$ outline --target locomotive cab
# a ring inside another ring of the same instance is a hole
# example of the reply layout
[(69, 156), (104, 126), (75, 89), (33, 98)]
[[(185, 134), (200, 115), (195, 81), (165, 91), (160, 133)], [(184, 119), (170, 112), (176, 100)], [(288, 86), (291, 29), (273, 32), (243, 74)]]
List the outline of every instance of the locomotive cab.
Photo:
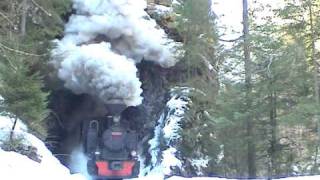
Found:
[(137, 133), (127, 128), (123, 127), (119, 121), (119, 118), (114, 118), (113, 124), (110, 126), (102, 124), (105, 121), (91, 120), (88, 124), (87, 129), (85, 133), (86, 134), (85, 151), (89, 159), (87, 165), (88, 173), (94, 177), (101, 179), (115, 179), (130, 178), (137, 177), (139, 172), (139, 163), (137, 159), (137, 152), (136, 154), (138, 140)]

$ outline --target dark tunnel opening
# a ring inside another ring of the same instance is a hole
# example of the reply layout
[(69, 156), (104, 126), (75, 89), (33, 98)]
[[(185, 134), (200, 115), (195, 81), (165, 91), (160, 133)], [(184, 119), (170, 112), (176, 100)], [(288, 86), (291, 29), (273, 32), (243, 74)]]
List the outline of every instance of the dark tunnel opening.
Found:
[(143, 115), (143, 109), (141, 106), (137, 107), (125, 107), (124, 105), (112, 104), (105, 105), (103, 102), (96, 98), (85, 94), (77, 95), (68, 90), (65, 89), (56, 91), (51, 94), (49, 107), (52, 111), (48, 121), (48, 135), (46, 141), (47, 146), (60, 161), (63, 164), (70, 168), (70, 156), (73, 150), (74, 150), (82, 145), (82, 124), (94, 119), (99, 120), (108, 121), (108, 117), (112, 116), (121, 115), (121, 123), (125, 124), (125, 126), (137, 132), (142, 136), (143, 132), (143, 127), (146, 119)]

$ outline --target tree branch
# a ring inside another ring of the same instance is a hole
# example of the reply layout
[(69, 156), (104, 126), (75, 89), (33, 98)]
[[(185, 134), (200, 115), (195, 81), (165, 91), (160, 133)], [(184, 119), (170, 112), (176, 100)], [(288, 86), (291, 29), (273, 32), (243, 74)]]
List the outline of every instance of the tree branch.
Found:
[(243, 38), (243, 36), (241, 36), (235, 39), (227, 40), (219, 38), (218, 39), (219, 41), (228, 42), (234, 42), (239, 40)]
[(19, 54), (29, 56), (42, 57), (47, 55), (47, 53), (43, 54), (35, 54), (26, 52), (11, 48), (1, 43), (0, 42), (0, 47), (9, 51)]
[(46, 10), (41, 6), (34, 0), (31, 0), (32, 3), (36, 6), (47, 15), (50, 17), (52, 16), (52, 14)]
[(0, 14), (3, 18), (4, 16), (4, 19), (8, 21), (12, 27), (14, 27), (14, 23), (8, 18), (10, 17), (8, 17), (0, 11)]

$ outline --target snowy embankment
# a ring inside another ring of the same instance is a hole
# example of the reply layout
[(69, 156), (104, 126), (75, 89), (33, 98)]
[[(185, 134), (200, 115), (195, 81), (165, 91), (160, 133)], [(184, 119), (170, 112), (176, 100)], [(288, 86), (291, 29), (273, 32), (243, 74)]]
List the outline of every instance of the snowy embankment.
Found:
[[(36, 152), (39, 158), (40, 162), (37, 162), (24, 155), (15, 152), (9, 151), (11, 152), (5, 151), (0, 148), (0, 180), (19, 180), (23, 179), (32, 180), (55, 180), (59, 179), (64, 180), (86, 180), (86, 178), (79, 174), (70, 174), (70, 171), (60, 163), (46, 147), (44, 143), (33, 135), (27, 132), (27, 127), (20, 121), (18, 121), (14, 135), (15, 139), (18, 138), (25, 147), (31, 146), (36, 148)], [(0, 116), (0, 146), (8, 139), (12, 125), (14, 120), (8, 117), (4, 116)]]
[[(173, 176), (165, 180), (235, 180), (237, 179), (230, 179), (215, 177), (197, 177), (187, 178), (175, 176)], [(278, 180), (319, 180), (320, 178), (320, 176), (301, 176), (299, 177), (293, 177), (281, 178)], [(162, 178), (154, 176), (145, 176), (147, 177), (142, 177), (135, 179), (138, 180), (162, 180)], [(242, 178), (241, 178), (242, 180), (244, 179)], [(260, 180), (262, 180), (261, 178)]]
[[(88, 179), (79, 174), (70, 174), (70, 171), (60, 163), (46, 147), (43, 142), (31, 134), (27, 132), (26, 126), (22, 123), (18, 122), (15, 132), (16, 137), (20, 136), (23, 139), (22, 143), (26, 146), (32, 146), (36, 148), (38, 154), (41, 161), (40, 163), (33, 160), (24, 155), (15, 152), (11, 152), (5, 151), (0, 148), (0, 180), (19, 180), (23, 179), (30, 180), (58, 180), (56, 179), (65, 180), (86, 180)], [(6, 140), (9, 134), (13, 121), (13, 119), (4, 116), (0, 116), (0, 145)], [(187, 178), (172, 176), (174, 177), (167, 178), (167, 180), (186, 180), (190, 179), (195, 180), (224, 180), (224, 178), (198, 177), (191, 178)], [(316, 180), (320, 179), (320, 176), (306, 176), (304, 177), (296, 177), (284, 178), (287, 180)], [(163, 176), (154, 174), (148, 176), (137, 178), (137, 180), (162, 180)]]

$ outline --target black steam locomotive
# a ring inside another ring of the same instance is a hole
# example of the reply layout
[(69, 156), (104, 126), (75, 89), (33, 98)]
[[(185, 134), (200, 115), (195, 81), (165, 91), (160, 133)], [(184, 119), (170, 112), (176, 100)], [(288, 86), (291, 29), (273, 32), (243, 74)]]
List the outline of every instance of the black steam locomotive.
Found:
[(84, 139), (83, 146), (84, 144), (84, 150), (86, 154), (89, 159), (87, 165), (87, 169), (89, 174), (96, 179), (114, 179), (133, 178), (138, 176), (139, 172), (139, 162), (137, 158), (137, 146), (138, 140), (137, 133), (131, 130), (127, 127), (120, 123), (120, 117), (109, 117), (113, 121), (107, 120), (92, 120), (84, 124), (82, 132)]

